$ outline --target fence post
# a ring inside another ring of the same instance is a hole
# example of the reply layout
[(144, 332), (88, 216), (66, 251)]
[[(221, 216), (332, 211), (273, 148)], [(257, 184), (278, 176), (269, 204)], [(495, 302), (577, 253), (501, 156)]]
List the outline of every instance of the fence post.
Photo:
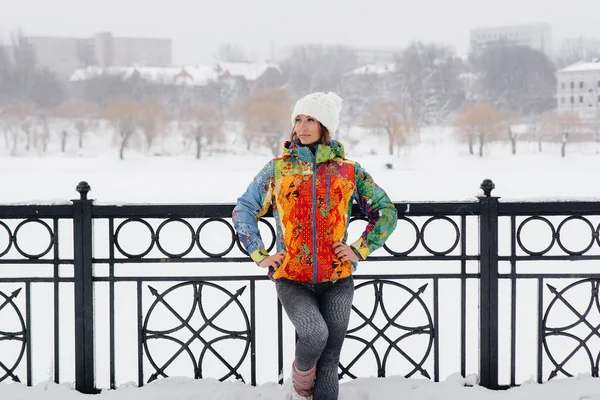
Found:
[(489, 389), (498, 390), (498, 310), (498, 198), (490, 195), (495, 186), (491, 179), (485, 179), (480, 186), (484, 194), (478, 197), (480, 203), (479, 232), (480, 262), (479, 266), (480, 280), (479, 318), (480, 328), (480, 350), (479, 371), (480, 385)]
[(80, 194), (80, 199), (72, 200), (73, 206), (74, 259), (74, 297), (75, 327), (75, 369), (76, 391), (87, 394), (98, 393), (95, 387), (94, 340), (93, 274), (92, 253), (92, 207), (93, 201), (87, 199), (87, 194), (91, 189), (87, 182), (80, 182), (76, 189)]

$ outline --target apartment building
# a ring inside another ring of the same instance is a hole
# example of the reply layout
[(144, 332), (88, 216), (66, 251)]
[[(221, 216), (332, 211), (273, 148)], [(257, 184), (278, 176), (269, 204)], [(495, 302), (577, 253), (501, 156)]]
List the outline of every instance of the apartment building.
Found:
[(569, 66), (557, 72), (557, 108), (559, 112), (575, 112), (584, 118), (595, 118), (600, 115), (600, 60), (595, 59), (589, 62), (582, 61)]

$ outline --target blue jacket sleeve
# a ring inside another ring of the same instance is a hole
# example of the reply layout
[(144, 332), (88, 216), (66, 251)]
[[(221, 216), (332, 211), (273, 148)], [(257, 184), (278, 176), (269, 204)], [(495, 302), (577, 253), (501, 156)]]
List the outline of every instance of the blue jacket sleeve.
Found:
[(248, 187), (245, 193), (238, 199), (232, 215), (233, 224), (238, 234), (241, 243), (255, 263), (258, 264), (263, 260), (269, 256), (259, 231), (258, 224), (259, 218), (267, 212), (271, 204), (273, 191), (273, 181), (274, 161), (270, 161), (255, 177)]

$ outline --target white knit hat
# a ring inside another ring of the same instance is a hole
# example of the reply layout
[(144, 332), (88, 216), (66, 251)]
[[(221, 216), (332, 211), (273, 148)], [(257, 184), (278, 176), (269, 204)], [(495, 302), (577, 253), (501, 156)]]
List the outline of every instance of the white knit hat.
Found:
[(335, 133), (339, 124), (339, 118), (342, 106), (342, 99), (336, 94), (332, 92), (325, 93), (323, 92), (316, 92), (307, 95), (301, 99), (297, 101), (291, 116), (292, 128), (295, 124), (295, 120), (298, 115), (304, 115), (311, 116), (317, 119), (320, 123), (326, 127), (331, 135)]

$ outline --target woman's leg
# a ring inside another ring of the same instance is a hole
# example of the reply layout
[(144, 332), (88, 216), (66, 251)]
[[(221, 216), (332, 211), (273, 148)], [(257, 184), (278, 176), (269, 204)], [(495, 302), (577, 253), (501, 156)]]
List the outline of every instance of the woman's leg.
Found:
[(326, 346), (322, 353), (317, 365), (317, 372), (313, 396), (313, 400), (338, 400), (339, 384), (338, 369), (341, 350), (348, 326), (350, 317), (354, 292), (354, 284), (351, 276), (338, 281), (329, 287), (322, 294), (318, 293), (318, 301), (321, 313), (328, 328), (329, 334)]
[(314, 380), (314, 368), (321, 355), (327, 343), (328, 337), (328, 328), (319, 308), (317, 297), (311, 289), (303, 284), (284, 279), (280, 279), (275, 281), (277, 294), (287, 315), (294, 326), (298, 337), (296, 344), (292, 378), (296, 391), (307, 397), (311, 392)]

